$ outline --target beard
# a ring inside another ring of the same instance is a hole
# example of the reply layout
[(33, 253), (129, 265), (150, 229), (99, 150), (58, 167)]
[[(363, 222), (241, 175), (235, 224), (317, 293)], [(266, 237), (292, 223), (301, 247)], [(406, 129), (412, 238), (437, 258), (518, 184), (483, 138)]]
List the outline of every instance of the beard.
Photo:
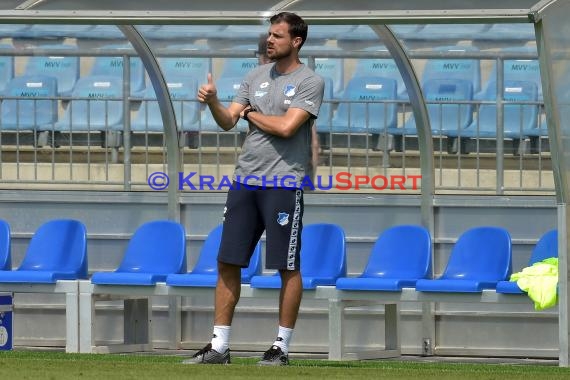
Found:
[(274, 50), (268, 51), (267, 52), (267, 56), (271, 61), (275, 61), (289, 56), (291, 55), (291, 48), (289, 48), (289, 49), (281, 51)]

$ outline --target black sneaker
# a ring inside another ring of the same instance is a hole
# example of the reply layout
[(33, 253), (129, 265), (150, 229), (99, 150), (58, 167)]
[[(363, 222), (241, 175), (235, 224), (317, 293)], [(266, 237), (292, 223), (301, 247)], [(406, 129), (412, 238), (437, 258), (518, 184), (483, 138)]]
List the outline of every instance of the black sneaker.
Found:
[(288, 355), (283, 352), (280, 347), (276, 346), (272, 346), (271, 348), (264, 353), (262, 360), (258, 362), (258, 365), (280, 366), (284, 365), (288, 365), (289, 363)]
[(213, 349), (211, 343), (208, 343), (204, 348), (200, 350), (189, 359), (184, 360), (182, 363), (185, 364), (230, 364), (230, 351), (228, 348), (224, 353), (220, 353)]

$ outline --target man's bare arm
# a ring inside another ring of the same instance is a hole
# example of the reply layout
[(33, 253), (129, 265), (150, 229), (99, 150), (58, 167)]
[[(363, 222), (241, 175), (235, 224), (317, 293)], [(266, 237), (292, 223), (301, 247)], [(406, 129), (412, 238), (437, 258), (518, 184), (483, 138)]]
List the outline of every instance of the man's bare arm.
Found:
[(216, 123), (223, 129), (227, 131), (234, 127), (238, 120), (242, 111), (246, 108), (246, 106), (238, 103), (233, 102), (226, 108), (219, 100), (217, 96), (217, 90), (212, 78), (211, 73), (208, 73), (208, 79), (207, 84), (202, 85), (198, 91), (197, 98), (199, 102), (207, 104)]
[(285, 114), (281, 116), (265, 115), (254, 111), (247, 113), (248, 120), (265, 132), (283, 138), (289, 138), (295, 134), (301, 125), (309, 119), (311, 115), (306, 111), (300, 108), (289, 108)]

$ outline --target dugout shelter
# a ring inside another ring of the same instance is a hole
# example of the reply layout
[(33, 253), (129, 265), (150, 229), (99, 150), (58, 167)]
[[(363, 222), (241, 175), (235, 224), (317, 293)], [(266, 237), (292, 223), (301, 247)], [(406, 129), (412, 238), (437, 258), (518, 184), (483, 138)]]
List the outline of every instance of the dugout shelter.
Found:
[[(216, 56), (223, 47), (223, 33), (232, 33), (232, 29), (224, 31), (216, 28), (232, 26), (233, 30), (265, 28), (270, 15), (280, 11), (290, 11), (301, 15), (315, 30), (315, 39), (329, 40), (334, 29), (337, 46), (350, 46), (370, 39), (383, 45), (396, 64), (406, 90), (416, 127), (419, 156), (419, 172), (422, 176), (421, 189), (417, 197), (421, 222), (436, 238), (441, 231), (437, 221), (439, 206), (454, 204), (461, 206), (464, 199), (455, 199), (436, 192), (432, 119), (424, 92), (426, 88), (410, 58), (410, 48), (420, 35), (423, 28), (439, 29), (439, 40), (460, 31), (472, 30), (464, 38), (473, 38), (476, 33), (482, 32), (481, 41), (499, 40), (509, 32), (502, 26), (523, 24), (532, 26), (533, 33), (528, 37), (535, 42), (540, 67), (541, 93), (543, 98), (554, 184), (555, 226), (559, 231), (560, 272), (559, 285), (558, 328), (559, 362), (562, 367), (570, 365), (570, 311), (568, 245), (570, 234), (570, 181), (569, 177), (570, 163), (570, 46), (570, 0), (538, 0), (470, 1), (459, 0), (431, 1), (341, 1), (319, 0), (275, 1), (257, 0), (245, 2), (175, 0), (164, 2), (151, 1), (5, 0), (0, 3), (0, 23), (13, 32), (17, 29), (37, 29), (49, 25), (67, 26), (75, 33), (85, 28), (87, 34), (103, 36), (107, 26), (117, 26), (121, 37), (129, 42), (142, 63), (156, 95), (165, 136), (166, 158), (165, 169), (171, 178), (176, 178), (181, 169), (174, 97), (150, 37), (153, 30), (162, 30), (158, 39), (172, 37), (177, 29), (167, 29), (172, 26), (191, 26), (201, 37), (205, 33), (220, 45), (210, 45), (209, 55)], [(185, 199), (177, 187), (171, 186), (155, 208), (167, 207), (167, 217), (174, 220), (191, 219), (192, 210), (184, 207)], [(514, 199), (501, 197), (505, 179), (499, 176), (496, 183), (497, 197), (490, 203), (500, 208), (510, 208)], [(434, 330), (430, 326), (433, 316), (429, 308), (423, 308), (425, 342), (428, 346), (434, 342)], [(498, 91), (496, 119), (502, 119), (504, 110), (501, 95)], [(133, 66), (124, 65), (124, 76), (132, 78)], [(461, 58), (477, 57), (479, 53), (466, 50)], [(499, 128), (496, 141), (503, 141), (507, 132)], [(503, 88), (505, 78), (499, 73), (496, 88)], [(138, 194), (143, 206), (152, 197)], [(14, 195), (5, 195), (3, 202), (8, 203), (16, 199)], [(541, 199), (538, 204), (551, 206), (552, 200)], [(503, 146), (499, 142), (496, 156), (503, 155)], [(343, 202), (348, 205), (359, 200), (344, 198)], [(349, 52), (354, 57), (363, 54), (363, 50)], [(482, 24), (494, 26), (480, 29), (474, 28)], [(87, 202), (91, 194), (79, 197)], [(321, 204), (325, 211), (327, 202), (323, 200)], [(518, 208), (524, 210), (523, 200)], [(126, 90), (134, 91), (128, 84)], [(363, 27), (367, 31), (358, 34)], [(311, 46), (315, 51), (322, 48)]]

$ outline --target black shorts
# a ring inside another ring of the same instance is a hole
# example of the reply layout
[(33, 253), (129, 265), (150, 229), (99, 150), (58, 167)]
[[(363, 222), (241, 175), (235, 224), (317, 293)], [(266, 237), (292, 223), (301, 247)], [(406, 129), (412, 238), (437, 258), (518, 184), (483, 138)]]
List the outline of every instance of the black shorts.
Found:
[(229, 190), (224, 213), (224, 219), (221, 243), (218, 255), (218, 261), (243, 267), (247, 267), (255, 247), (264, 231), (266, 232), (266, 244), (265, 265), (266, 269), (289, 270), (300, 270), (300, 259), (302, 220), (304, 208), (303, 191), (298, 189), (276, 188), (248, 188), (238, 185)]

